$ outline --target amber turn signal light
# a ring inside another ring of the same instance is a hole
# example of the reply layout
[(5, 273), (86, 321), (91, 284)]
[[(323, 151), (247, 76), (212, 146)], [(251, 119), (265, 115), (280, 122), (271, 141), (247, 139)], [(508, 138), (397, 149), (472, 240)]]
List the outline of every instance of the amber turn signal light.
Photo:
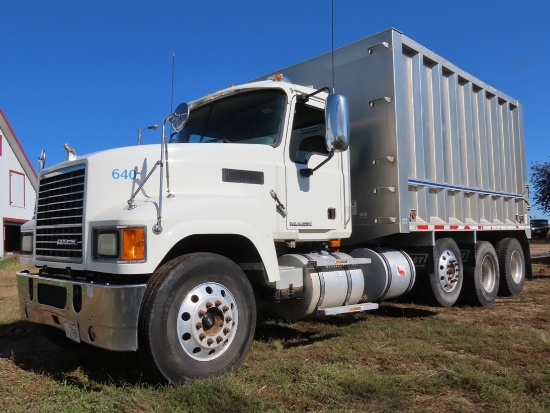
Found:
[(137, 261), (145, 259), (145, 232), (144, 228), (125, 228), (122, 230), (123, 236), (122, 259), (126, 261)]

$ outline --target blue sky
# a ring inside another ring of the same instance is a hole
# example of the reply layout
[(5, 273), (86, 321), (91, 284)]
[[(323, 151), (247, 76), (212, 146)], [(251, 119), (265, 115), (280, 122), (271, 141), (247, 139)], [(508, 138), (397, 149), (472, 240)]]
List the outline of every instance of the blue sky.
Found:
[[(73, 0), (0, 0), (0, 105), (33, 165), (40, 151), (46, 149), (48, 166), (65, 160), (62, 143), (68, 143), (80, 154), (136, 143), (137, 130), (153, 123), (161, 124), (171, 108), (172, 53), (175, 57), (174, 107), (181, 101), (189, 101), (232, 84), (242, 83), (268, 72), (314, 57), (331, 49), (331, 0), (212, 1), (184, 0), (96, 0), (92, 2)], [(550, 162), (550, 116), (548, 108), (550, 89), (550, 2), (545, 0), (514, 1), (510, 0), (400, 0), (371, 2), (366, 0), (335, 0), (335, 47), (341, 46), (388, 28), (393, 27), (490, 85), (523, 102), (528, 167), (533, 162)], [(160, 131), (144, 131), (143, 143), (157, 143), (160, 139)], [(542, 217), (541, 211), (533, 210), (531, 215)]]

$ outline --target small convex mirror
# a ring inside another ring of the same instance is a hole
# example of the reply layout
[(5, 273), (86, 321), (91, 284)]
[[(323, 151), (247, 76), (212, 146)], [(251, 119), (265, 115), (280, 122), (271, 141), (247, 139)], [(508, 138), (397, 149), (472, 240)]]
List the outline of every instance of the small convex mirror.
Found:
[(187, 103), (183, 102), (183, 103), (179, 104), (176, 109), (171, 120), (173, 131), (178, 132), (182, 130), (188, 118), (189, 108)]
[(348, 100), (344, 95), (338, 94), (330, 94), (327, 98), (325, 110), (326, 140), (327, 150), (337, 152), (342, 152), (347, 150), (349, 145), (349, 113)]
[(38, 158), (38, 166), (39, 172), (43, 169), (44, 169), (46, 158), (46, 153), (44, 149), (41, 152), (39, 157)]

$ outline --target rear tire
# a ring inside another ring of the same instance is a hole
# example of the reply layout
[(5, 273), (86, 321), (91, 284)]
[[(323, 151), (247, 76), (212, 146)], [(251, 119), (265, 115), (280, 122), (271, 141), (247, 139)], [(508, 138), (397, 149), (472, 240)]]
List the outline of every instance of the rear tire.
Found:
[(459, 248), (454, 240), (450, 238), (442, 238), (437, 241), (434, 247), (433, 264), (433, 268), (429, 276), (433, 303), (445, 307), (449, 307), (455, 304), (461, 292), (463, 281), (463, 266)]
[(194, 253), (175, 258), (164, 265), (154, 273), (148, 283), (140, 311), (139, 330), (139, 351), (147, 367), (158, 379), (178, 385), (186, 381), (216, 375), (235, 370), (245, 358), (252, 343), (256, 320), (256, 310), (254, 296), (250, 283), (241, 269), (232, 261), (222, 256), (209, 253)]
[(475, 267), (470, 267), (465, 269), (465, 279), (464, 284), (465, 292), (471, 303), (481, 306), (488, 306), (494, 302), (498, 294), (500, 277), (498, 256), (494, 248), (490, 242), (485, 241), (481, 241), (475, 244)]
[(517, 239), (513, 238), (506, 238), (497, 243), (496, 248), (499, 260), (500, 271), (501, 277), (499, 294), (505, 296), (511, 296), (519, 294), (523, 290), (526, 274), (525, 257), (521, 245)]

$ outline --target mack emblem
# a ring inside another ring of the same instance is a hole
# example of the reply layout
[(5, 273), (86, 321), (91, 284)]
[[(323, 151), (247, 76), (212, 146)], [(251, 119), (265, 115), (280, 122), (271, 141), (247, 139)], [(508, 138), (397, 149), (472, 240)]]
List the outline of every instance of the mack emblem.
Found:
[(56, 242), (57, 245), (69, 245), (69, 246), (73, 245), (77, 245), (77, 240), (73, 239), (58, 239)]
[(289, 226), (305, 226), (309, 227), (313, 226), (312, 223), (313, 222), (291, 222), (290, 221)]

